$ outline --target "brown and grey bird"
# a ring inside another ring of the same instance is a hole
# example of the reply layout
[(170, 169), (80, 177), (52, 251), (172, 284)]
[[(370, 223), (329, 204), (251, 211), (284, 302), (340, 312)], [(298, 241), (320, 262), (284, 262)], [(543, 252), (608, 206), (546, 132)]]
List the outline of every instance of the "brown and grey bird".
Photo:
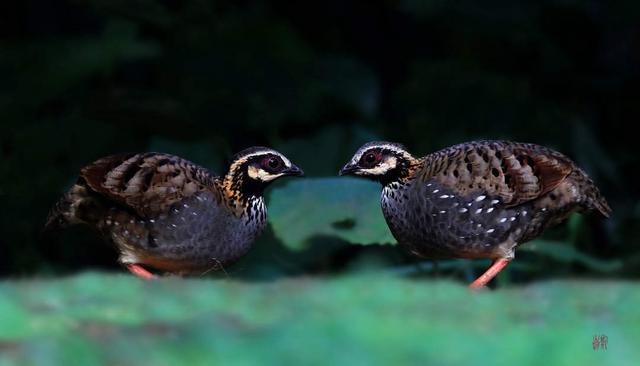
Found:
[(202, 167), (176, 156), (159, 153), (124, 154), (105, 157), (81, 169), (78, 181), (60, 200), (49, 215), (47, 227), (55, 227), (76, 224), (86, 224), (96, 229), (118, 249), (120, 262), (133, 273), (144, 278), (154, 277), (144, 266), (175, 274), (202, 273), (217, 269), (240, 258), (249, 250), (253, 242), (266, 226), (266, 208), (262, 192), (270, 183), (283, 176), (300, 176), (304, 173), (281, 153), (269, 148), (254, 147), (235, 154), (226, 175), (219, 177)]
[(571, 213), (595, 211), (607, 218), (612, 211), (588, 175), (563, 154), (543, 146), (505, 141), (474, 141), (453, 146), (416, 159), (401, 144), (386, 142), (371, 142), (362, 146), (342, 169), (340, 175), (353, 174), (378, 181), (383, 185), (381, 204), (384, 216), (397, 242), (414, 254), (426, 258), (488, 258), (494, 261), (492, 266), (469, 286), (474, 288), (484, 286), (513, 259), (516, 247), (540, 235), (545, 229), (566, 219)]

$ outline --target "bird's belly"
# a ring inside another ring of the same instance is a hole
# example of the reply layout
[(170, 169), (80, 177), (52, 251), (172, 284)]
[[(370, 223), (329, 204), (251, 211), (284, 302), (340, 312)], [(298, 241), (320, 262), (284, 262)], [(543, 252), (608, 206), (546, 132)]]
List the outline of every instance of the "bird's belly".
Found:
[(151, 219), (131, 219), (111, 228), (111, 235), (121, 251), (124, 262), (133, 262), (148, 265), (161, 270), (184, 273), (214, 269), (218, 269), (223, 265), (237, 260), (249, 250), (252, 243), (264, 227), (264, 220), (248, 222), (245, 217), (237, 217), (226, 211), (222, 211), (216, 206), (207, 205), (199, 201), (191, 200), (175, 206), (167, 214)]
[(468, 258), (495, 257), (499, 245), (509, 240), (516, 242), (524, 232), (533, 215), (530, 205), (522, 205), (511, 208), (505, 208), (500, 199), (481, 194), (462, 196), (433, 182), (428, 182), (422, 190), (408, 190), (405, 194), (383, 195), (382, 205), (384, 214), (392, 232), (399, 243), (420, 256), (431, 258)]
[(153, 237), (152, 241), (157, 245), (149, 245), (146, 250), (151, 254), (165, 258), (189, 263), (195, 267), (208, 267), (214, 264), (222, 264), (233, 262), (245, 254), (249, 249), (255, 237), (255, 233), (249, 232), (236, 222), (232, 220), (219, 220), (215, 223), (209, 223), (197, 222), (178, 224), (175, 227), (171, 224), (162, 226), (162, 222), (149, 231)]

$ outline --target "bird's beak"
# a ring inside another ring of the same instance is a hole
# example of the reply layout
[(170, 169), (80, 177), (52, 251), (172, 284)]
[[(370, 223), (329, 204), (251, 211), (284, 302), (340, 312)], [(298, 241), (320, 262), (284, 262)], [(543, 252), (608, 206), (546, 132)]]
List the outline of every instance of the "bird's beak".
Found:
[(351, 174), (357, 170), (358, 169), (357, 165), (349, 163), (348, 163), (339, 171), (339, 175), (342, 176)]
[(291, 176), (304, 176), (304, 172), (298, 167), (296, 165), (292, 165), (290, 168), (285, 171), (285, 174)]

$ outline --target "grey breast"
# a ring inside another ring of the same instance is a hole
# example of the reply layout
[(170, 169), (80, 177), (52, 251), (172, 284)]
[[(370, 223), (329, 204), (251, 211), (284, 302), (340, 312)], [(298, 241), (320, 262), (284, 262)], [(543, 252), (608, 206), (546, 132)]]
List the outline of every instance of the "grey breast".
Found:
[(424, 182), (415, 179), (411, 184), (391, 186), (383, 190), (382, 208), (391, 229), (398, 242), (427, 257), (474, 257), (487, 255), (493, 251), (493, 247), (506, 241), (532, 214), (530, 205), (522, 205), (512, 208), (505, 208), (500, 199), (481, 193), (476, 193), (465, 196), (460, 195), (433, 180)]
[(147, 250), (167, 258), (189, 261), (193, 263), (218, 261), (223, 263), (235, 260), (247, 252), (256, 236), (264, 229), (264, 222), (249, 220), (247, 216), (236, 217), (229, 209), (217, 202), (212, 194), (207, 192), (202, 192), (173, 205), (167, 213), (154, 219), (147, 220), (149, 235)]

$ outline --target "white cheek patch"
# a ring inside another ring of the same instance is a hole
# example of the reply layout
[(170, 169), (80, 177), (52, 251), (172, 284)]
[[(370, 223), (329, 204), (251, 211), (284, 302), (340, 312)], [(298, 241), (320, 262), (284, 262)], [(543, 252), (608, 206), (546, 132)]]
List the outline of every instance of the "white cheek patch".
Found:
[(255, 180), (263, 181), (264, 182), (268, 182), (273, 180), (283, 175), (283, 173), (275, 174), (268, 173), (268, 172), (260, 168), (253, 166), (249, 166), (248, 169), (248, 173), (249, 177)]
[(372, 168), (366, 169), (361, 169), (355, 173), (361, 175), (383, 175), (397, 166), (397, 160), (395, 156), (390, 156), (376, 166)]

